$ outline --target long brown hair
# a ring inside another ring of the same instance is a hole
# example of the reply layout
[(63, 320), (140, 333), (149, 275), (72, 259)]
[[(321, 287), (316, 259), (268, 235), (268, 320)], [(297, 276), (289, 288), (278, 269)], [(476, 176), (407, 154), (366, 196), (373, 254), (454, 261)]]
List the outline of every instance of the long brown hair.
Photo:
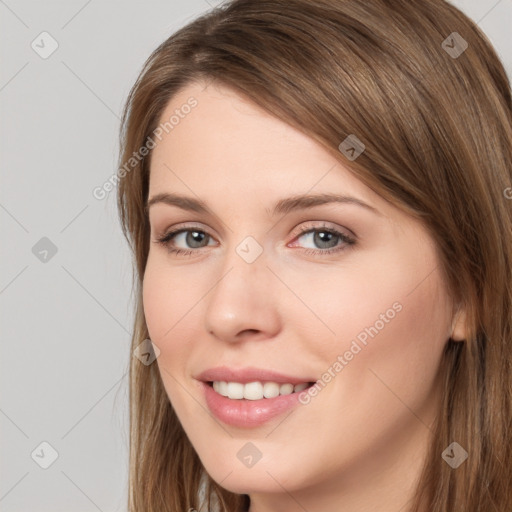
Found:
[[(214, 9), (173, 34), (150, 55), (128, 97), (122, 122), (120, 161), (124, 170), (119, 172), (118, 204), (123, 230), (133, 252), (136, 308), (132, 350), (149, 337), (142, 308), (141, 286), (149, 249), (149, 223), (146, 210), (151, 153), (131, 161), (142, 147), (150, 147), (163, 110), (176, 92), (193, 81), (214, 81), (229, 86), (271, 113), (316, 140), (374, 191), (425, 224), (438, 246), (441, 268), (455, 300), (467, 309), (468, 335), (463, 343), (447, 342), (440, 373), (443, 391), (430, 451), (410, 510), (436, 512), (510, 512), (512, 508), (512, 273), (512, 103), (510, 85), (502, 65), (487, 38), (472, 21), (450, 4), (440, 0), (234, 0)], [(206, 498), (217, 501), (221, 511), (234, 512), (248, 505), (248, 496), (234, 494), (217, 485), (205, 472), (168, 399), (156, 364), (145, 366), (133, 357), (130, 370), (130, 467), (129, 508), (131, 512), (198, 511), (200, 482), (203, 477)], [(454, 471), (440, 455), (455, 440), (470, 454), (467, 460)], [(340, 143), (352, 133), (367, 147), (356, 160), (350, 160), (338, 149)]]

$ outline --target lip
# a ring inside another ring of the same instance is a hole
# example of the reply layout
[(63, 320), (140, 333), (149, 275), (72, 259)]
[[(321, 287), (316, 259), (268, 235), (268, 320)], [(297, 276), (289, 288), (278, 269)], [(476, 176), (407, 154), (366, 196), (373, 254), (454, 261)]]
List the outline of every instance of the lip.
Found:
[(274, 371), (254, 367), (236, 368), (230, 368), (226, 366), (219, 366), (204, 371), (194, 378), (198, 380), (206, 382), (220, 381), (246, 383), (257, 381), (264, 382), (275, 382), (281, 384), (285, 383), (298, 384), (305, 382), (314, 382), (318, 379), (310, 376), (303, 377), (299, 377), (287, 375)]
[(232, 426), (244, 428), (252, 428), (260, 426), (283, 413), (293, 407), (302, 403), (299, 400), (300, 393), (306, 393), (307, 389), (297, 393), (258, 400), (236, 399), (230, 399), (219, 394), (207, 382), (201, 382), (206, 403), (208, 407), (215, 417), (224, 423)]
[(315, 382), (316, 379), (308, 377), (302, 378), (286, 375), (277, 372), (251, 367), (236, 369), (223, 366), (209, 369), (203, 372), (196, 377), (200, 382), (206, 404), (215, 417), (224, 423), (232, 426), (244, 428), (252, 428), (260, 426), (296, 406), (301, 404), (299, 398), (301, 393), (306, 393), (308, 388), (302, 391), (270, 398), (265, 398), (258, 400), (236, 399), (230, 399), (217, 393), (209, 383), (213, 381), (220, 381), (246, 383), (255, 381), (297, 384), (305, 382)]

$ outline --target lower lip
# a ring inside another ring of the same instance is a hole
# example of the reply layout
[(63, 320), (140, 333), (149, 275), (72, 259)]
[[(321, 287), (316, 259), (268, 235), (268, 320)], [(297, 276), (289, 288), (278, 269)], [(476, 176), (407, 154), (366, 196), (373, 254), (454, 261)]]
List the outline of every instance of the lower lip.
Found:
[(220, 420), (224, 423), (232, 426), (248, 428), (260, 426), (295, 406), (300, 403), (299, 398), (300, 393), (304, 391), (287, 395), (282, 395), (272, 398), (265, 398), (258, 400), (236, 399), (230, 399), (219, 394), (210, 385), (205, 382), (201, 382), (204, 391), (206, 402), (211, 412)]

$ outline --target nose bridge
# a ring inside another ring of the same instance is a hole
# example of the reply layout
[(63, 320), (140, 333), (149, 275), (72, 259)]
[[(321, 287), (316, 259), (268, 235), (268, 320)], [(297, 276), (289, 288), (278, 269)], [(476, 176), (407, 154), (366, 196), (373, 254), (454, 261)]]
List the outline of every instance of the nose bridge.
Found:
[(254, 237), (249, 235), (244, 237), (238, 244), (232, 244), (226, 252), (223, 258), (221, 276), (219, 283), (215, 288), (220, 288), (222, 281), (226, 281), (223, 286), (232, 287), (234, 292), (238, 293), (245, 283), (247, 288), (253, 288), (253, 292), (257, 292), (254, 288), (257, 283), (263, 279), (265, 275), (269, 272), (267, 267), (268, 259), (268, 255), (261, 244)]
[(267, 267), (268, 260), (262, 245), (253, 236), (247, 236), (224, 256), (219, 277), (209, 295), (208, 304), (205, 316), (205, 328), (212, 334), (219, 338), (232, 341), (237, 340), (240, 333), (247, 330), (264, 332), (269, 336), (279, 328), (278, 309), (276, 302), (276, 297), (271, 291), (274, 286), (272, 282), (274, 277)]

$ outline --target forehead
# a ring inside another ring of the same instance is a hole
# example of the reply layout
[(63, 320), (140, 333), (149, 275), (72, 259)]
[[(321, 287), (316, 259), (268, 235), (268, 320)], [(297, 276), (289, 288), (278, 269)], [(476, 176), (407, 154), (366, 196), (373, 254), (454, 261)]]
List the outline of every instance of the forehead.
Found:
[(306, 135), (263, 110), (231, 89), (222, 86), (193, 83), (180, 90), (171, 100), (160, 117), (161, 140), (155, 139), (156, 147), (152, 150), (150, 192), (165, 187), (177, 187), (182, 191), (186, 180), (194, 183), (196, 188), (211, 187), (213, 183), (216, 189), (231, 188), (270, 191), (283, 188), (290, 192), (303, 193), (316, 186), (331, 191), (332, 187), (343, 188), (339, 192), (356, 193), (369, 200), (377, 196), (315, 141)]

